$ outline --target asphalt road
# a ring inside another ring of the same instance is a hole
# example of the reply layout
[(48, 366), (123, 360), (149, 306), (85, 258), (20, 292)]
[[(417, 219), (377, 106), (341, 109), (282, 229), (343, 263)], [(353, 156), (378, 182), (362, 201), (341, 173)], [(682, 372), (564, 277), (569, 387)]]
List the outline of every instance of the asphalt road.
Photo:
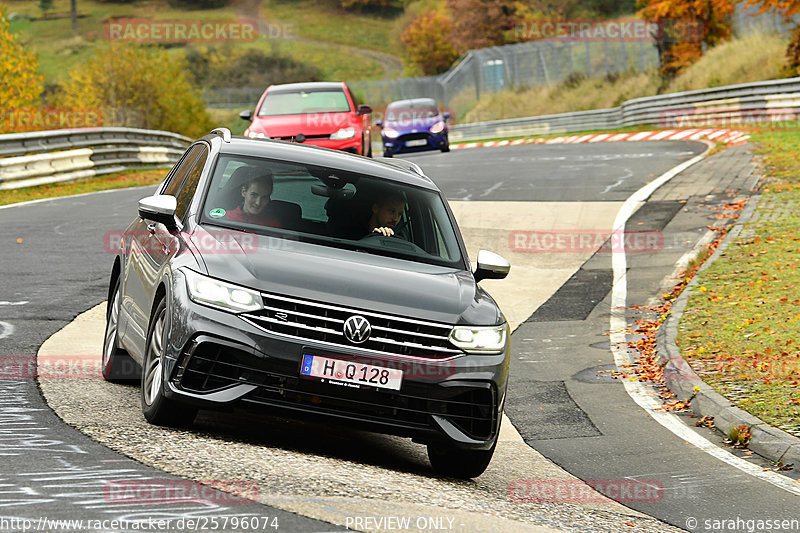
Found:
[[(544, 304), (512, 335), (513, 348), (512, 379), (506, 411), (528, 444), (571, 473), (598, 486), (623, 480), (663, 489), (658, 497), (645, 491), (639, 496), (622, 496), (628, 506), (689, 531), (753, 531), (786, 528), (800, 529), (800, 497), (752, 476), (709, 455), (664, 428), (630, 398), (621, 382), (600, 371), (615, 368), (608, 337), (612, 286), (611, 253), (596, 253)], [(440, 180), (449, 195), (475, 199), (527, 199), (528, 188), (536, 191), (536, 197), (558, 202), (617, 200), (628, 196), (658, 174), (697, 153), (697, 143), (642, 143), (619, 147), (601, 143), (577, 147), (566, 145), (536, 146), (524, 154), (506, 149), (470, 150), (467, 167), (442, 180), (448, 171), (444, 156), (416, 156), (415, 161)], [(707, 173), (688, 171), (673, 180), (695, 194), (652, 199), (629, 219), (626, 230), (658, 233), (664, 246), (655, 253), (628, 253), (627, 306), (645, 306), (651, 304), (665, 278), (671, 276), (676, 262), (699, 238), (706, 227), (719, 224), (715, 209), (749, 191), (729, 190), (722, 194), (709, 194), (703, 182)], [(686, 426), (723, 448), (722, 438), (711, 429), (697, 428), (687, 413), (681, 417)], [(492, 174), (498, 186), (481, 189), (478, 176), (494, 168), (499, 170)], [(750, 454), (733, 451), (762, 469), (774, 469), (774, 465)], [(630, 311), (628, 324), (636, 318), (653, 318), (644, 311)], [(800, 478), (797, 472), (789, 472), (790, 479)], [(661, 161), (647, 153), (667, 156)]]
[[(664, 486), (664, 497), (625, 503), (684, 529), (690, 516), (699, 520), (701, 532), (705, 518), (747, 519), (793, 517), (799, 498), (738, 471), (676, 439), (632, 402), (619, 382), (603, 382), (585, 370), (614, 363), (608, 348), (608, 258), (598, 255), (512, 335), (515, 353), (508, 411), (526, 442), (575, 475), (591, 480), (646, 479)], [(135, 212), (135, 201), (148, 193), (141, 188), (45, 202), (0, 210), (4, 252), (0, 258), (0, 353), (7, 356), (33, 356), (40, 344), (77, 314), (104, 300), (111, 257), (103, 248), (103, 234), (124, 228)], [(422, 154), (410, 157), (433, 176), (451, 200), (565, 202), (564, 218), (581, 202), (619, 202), (661, 173), (701, 152), (705, 146), (688, 141), (543, 146), (539, 145)], [(4, 516), (94, 517), (103, 518), (125, 514), (102, 494), (110, 479), (170, 479), (170, 477), (112, 453), (59, 422), (43, 404), (33, 379), (0, 380), (0, 417), (4, 417), (0, 445), (2, 460), (0, 503)], [(692, 244), (678, 242), (655, 260), (633, 261), (629, 303), (647, 303), (676, 259)], [(278, 515), (283, 530), (324, 531), (333, 526), (260, 506), (222, 504), (213, 513)], [(662, 229), (704, 224), (702, 217), (688, 221), (676, 206), (663, 204), (642, 210), (634, 224), (653, 218)], [(212, 512), (191, 503), (175, 506), (164, 511), (172, 517)], [(85, 491), (65, 491), (61, 481), (73, 483), (78, 476), (85, 481)]]

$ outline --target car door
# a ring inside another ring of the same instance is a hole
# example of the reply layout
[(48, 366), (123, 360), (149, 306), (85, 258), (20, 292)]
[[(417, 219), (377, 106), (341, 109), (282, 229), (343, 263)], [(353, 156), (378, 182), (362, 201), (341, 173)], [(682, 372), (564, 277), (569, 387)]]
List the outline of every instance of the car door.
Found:
[[(121, 303), (130, 320), (126, 325), (123, 342), (130, 351), (137, 354), (143, 354), (146, 334), (149, 323), (154, 293), (158, 285), (162, 268), (166, 262), (178, 249), (177, 239), (169, 229), (163, 224), (139, 218), (126, 233), (127, 263), (123, 271)], [(178, 200), (176, 212), (176, 222), (180, 221), (188, 208), (192, 198), (183, 192), (192, 177), (201, 173), (208, 155), (208, 149), (202, 144), (197, 144), (190, 149), (174, 169), (159, 194), (175, 196)]]

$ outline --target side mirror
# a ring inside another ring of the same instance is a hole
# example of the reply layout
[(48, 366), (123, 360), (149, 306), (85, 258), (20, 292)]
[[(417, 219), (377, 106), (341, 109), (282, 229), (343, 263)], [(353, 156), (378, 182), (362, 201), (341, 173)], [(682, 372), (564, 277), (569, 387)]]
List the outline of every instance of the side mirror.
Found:
[(138, 212), (140, 217), (144, 219), (163, 224), (170, 229), (176, 227), (175, 218), (177, 203), (176, 197), (169, 195), (153, 195), (140, 200), (138, 204)]
[(357, 113), (358, 116), (369, 114), (373, 111), (371, 107), (363, 104), (358, 106)]
[(252, 111), (250, 110), (247, 110), (240, 112), (239, 117), (244, 120), (249, 121), (253, 120), (252, 119)]
[(382, 128), (383, 126), (383, 122), (382, 120), (378, 120), (375, 122), (375, 126)]
[(479, 282), (485, 279), (503, 279), (508, 275), (511, 266), (509, 262), (499, 255), (495, 253), (485, 250), (479, 250), (477, 260), (477, 267), (474, 273), (475, 281)]
[(443, 112), (443, 117), (446, 122), (450, 117), (452, 115), (449, 112), (445, 112), (444, 114)]

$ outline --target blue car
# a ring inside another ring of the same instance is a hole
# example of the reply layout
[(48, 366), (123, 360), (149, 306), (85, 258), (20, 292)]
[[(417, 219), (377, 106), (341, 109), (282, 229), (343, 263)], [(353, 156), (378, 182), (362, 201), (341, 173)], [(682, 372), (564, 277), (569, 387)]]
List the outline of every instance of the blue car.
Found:
[(428, 98), (419, 98), (392, 102), (387, 107), (384, 121), (377, 121), (376, 125), (381, 128), (381, 134), (384, 151), (384, 157), (391, 157), (395, 154), (433, 150), (449, 151), (448, 129), (447, 121), (451, 115), (447, 112), (441, 113), (434, 99)]

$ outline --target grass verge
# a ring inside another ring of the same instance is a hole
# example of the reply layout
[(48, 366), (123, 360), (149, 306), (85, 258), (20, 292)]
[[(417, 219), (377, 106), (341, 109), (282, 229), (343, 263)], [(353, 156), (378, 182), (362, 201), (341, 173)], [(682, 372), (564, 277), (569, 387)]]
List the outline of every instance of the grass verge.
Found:
[(0, 205), (6, 205), (28, 201), (67, 196), (113, 189), (152, 185), (160, 183), (166, 175), (169, 169), (141, 169), (68, 183), (47, 185), (2, 191), (0, 195)]
[(757, 214), (718, 259), (699, 275), (697, 288), (691, 296), (680, 326), (678, 342), (683, 355), (703, 380), (737, 405), (770, 424), (800, 437), (800, 259), (796, 256), (800, 237), (800, 163), (794, 154), (800, 138), (800, 128), (754, 131), (752, 137), (767, 167), (769, 176)]

